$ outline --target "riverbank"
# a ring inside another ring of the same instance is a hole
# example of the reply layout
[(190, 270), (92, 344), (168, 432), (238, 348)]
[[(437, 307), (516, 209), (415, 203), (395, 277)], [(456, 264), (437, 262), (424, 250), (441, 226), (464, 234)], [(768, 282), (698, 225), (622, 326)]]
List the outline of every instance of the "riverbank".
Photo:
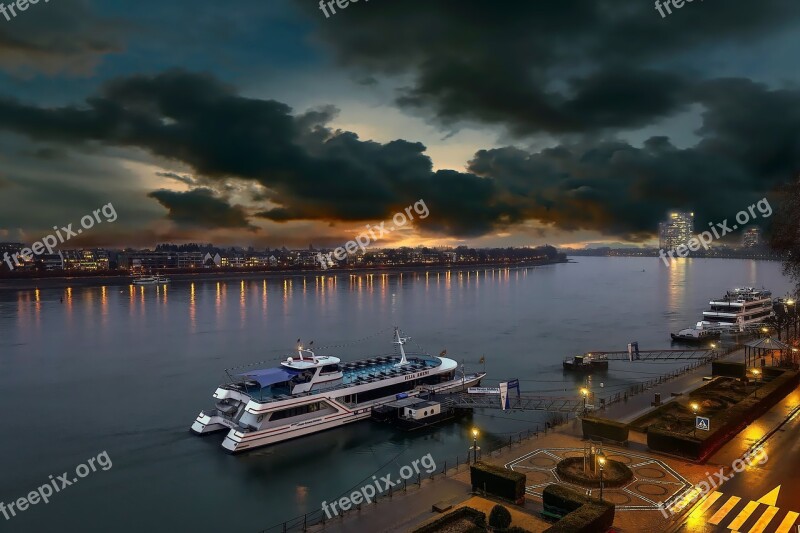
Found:
[[(326, 270), (314, 269), (226, 270), (209, 270), (178, 272), (159, 272), (174, 281), (189, 281), (193, 282), (259, 279), (293, 276), (301, 277), (310, 276), (331, 276), (341, 274), (361, 275), (366, 274), (397, 274), (426, 272), (467, 271), (475, 269), (496, 268), (515, 268), (545, 266), (563, 263), (571, 263), (569, 259), (546, 261), (526, 261), (515, 263), (455, 263), (444, 265), (409, 265), (390, 267), (330, 268)], [(132, 276), (128, 272), (112, 275), (66, 276), (40, 277), (0, 278), (0, 290), (24, 290), (52, 288), (99, 286), (126, 286), (131, 284)]]

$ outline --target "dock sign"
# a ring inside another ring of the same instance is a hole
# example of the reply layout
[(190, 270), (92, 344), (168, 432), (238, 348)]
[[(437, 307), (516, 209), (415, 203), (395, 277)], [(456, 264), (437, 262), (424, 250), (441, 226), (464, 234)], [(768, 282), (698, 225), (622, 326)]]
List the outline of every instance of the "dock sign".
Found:
[(696, 416), (696, 429), (704, 430), (705, 431), (709, 431), (710, 429), (710, 419), (706, 417), (704, 417)]

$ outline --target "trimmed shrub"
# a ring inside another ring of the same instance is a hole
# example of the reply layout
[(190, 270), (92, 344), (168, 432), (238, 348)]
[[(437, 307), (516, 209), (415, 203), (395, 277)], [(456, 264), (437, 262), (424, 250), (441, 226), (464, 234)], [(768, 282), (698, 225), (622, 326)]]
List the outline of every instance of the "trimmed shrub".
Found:
[(485, 490), (487, 493), (515, 503), (524, 501), (525, 487), (525, 482), (526, 478), (524, 474), (500, 467), (481, 462), (478, 462), (470, 467), (472, 490)]
[(628, 425), (626, 424), (598, 417), (583, 417), (581, 421), (582, 425), (583, 435), (585, 439), (598, 438), (618, 442), (627, 442), (629, 433)]
[(744, 378), (746, 375), (746, 368), (744, 363), (739, 363), (723, 361), (712, 361), (712, 376), (721, 376), (737, 378)]
[(462, 507), (414, 530), (413, 533), (435, 533), (452, 523), (463, 519), (472, 522), (476, 526), (468, 531), (485, 532), (486, 528), (486, 514), (480, 511), (469, 507)]
[(510, 526), (512, 519), (510, 512), (506, 508), (501, 505), (495, 505), (492, 509), (489, 515), (489, 526), (496, 529), (505, 530)]
[(615, 509), (614, 504), (587, 497), (580, 493), (559, 485), (551, 484), (546, 487), (543, 492), (544, 510), (551, 513), (565, 516), (551, 527), (547, 529), (544, 533), (605, 533), (613, 524)]

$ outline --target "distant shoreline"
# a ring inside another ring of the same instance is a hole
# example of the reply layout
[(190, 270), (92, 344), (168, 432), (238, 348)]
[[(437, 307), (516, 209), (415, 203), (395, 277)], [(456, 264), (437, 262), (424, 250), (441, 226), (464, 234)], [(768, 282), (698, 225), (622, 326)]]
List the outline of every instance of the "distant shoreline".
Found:
[[(391, 267), (330, 268), (326, 270), (308, 269), (262, 270), (257, 271), (249, 270), (201, 271), (190, 273), (160, 272), (172, 281), (225, 281), (239, 279), (256, 279), (295, 276), (353, 274), (400, 274), (406, 272), (437, 272), (451, 270), (464, 271), (476, 268), (510, 268), (544, 266), (573, 262), (566, 258), (543, 261), (523, 261), (511, 263), (459, 263), (448, 265), (414, 265)], [(12, 278), (0, 278), (0, 290), (21, 290), (75, 287), (106, 286), (131, 286), (132, 275), (126, 273), (101, 276), (67, 276)]]

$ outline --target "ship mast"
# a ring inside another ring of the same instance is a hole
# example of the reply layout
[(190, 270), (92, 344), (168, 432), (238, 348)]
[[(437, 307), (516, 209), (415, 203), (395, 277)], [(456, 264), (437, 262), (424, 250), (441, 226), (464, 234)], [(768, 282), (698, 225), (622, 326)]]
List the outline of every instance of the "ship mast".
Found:
[(395, 326), (395, 338), (396, 340), (392, 343), (399, 345), (400, 350), (401, 354), (401, 361), (396, 365), (397, 367), (407, 365), (408, 363), (405, 352), (403, 346), (406, 341), (410, 340), (410, 337), (400, 337), (399, 332), (399, 328)]

